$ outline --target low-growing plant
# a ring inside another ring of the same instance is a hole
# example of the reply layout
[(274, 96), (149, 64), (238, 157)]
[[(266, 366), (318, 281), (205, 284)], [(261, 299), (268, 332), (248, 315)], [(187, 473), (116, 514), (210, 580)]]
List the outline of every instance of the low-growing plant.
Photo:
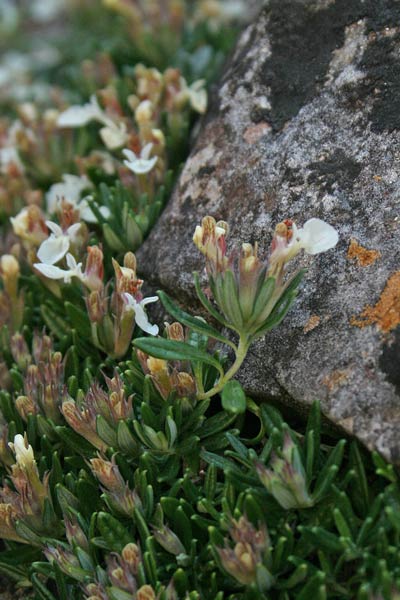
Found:
[[(351, 440), (338, 438), (322, 424), (319, 403), (312, 404), (306, 425), (293, 415), (286, 423), (279, 411), (263, 401), (254, 402), (235, 378), (253, 342), (280, 324), (298, 295), (305, 269), (295, 270), (291, 261), (302, 249), (311, 256), (335, 247), (339, 235), (329, 224), (312, 217), (300, 228), (289, 218), (276, 226), (266, 259), (259, 256), (257, 243), (227, 252), (228, 224), (207, 215), (194, 231), (194, 243), (205, 257), (205, 272), (193, 274), (200, 315), (190, 315), (162, 290), (149, 298), (134, 254), (157, 220), (187, 155), (196, 115), (206, 112), (208, 86), (232, 43), (245, 5), (224, 0), (167, 1), (119, 0), (26, 3), (18, 13), (11, 1), (0, 3), (0, 52), (14, 44), (19, 53), (0, 56), (0, 283), (0, 538), (0, 572), (35, 600), (292, 600), (326, 599), (389, 600), (400, 598), (400, 489), (397, 469)], [(146, 306), (159, 299), (172, 319), (159, 336), (159, 326), (149, 321)], [(50, 44), (37, 53), (38, 29)], [(56, 35), (62, 21), (64, 37)]]

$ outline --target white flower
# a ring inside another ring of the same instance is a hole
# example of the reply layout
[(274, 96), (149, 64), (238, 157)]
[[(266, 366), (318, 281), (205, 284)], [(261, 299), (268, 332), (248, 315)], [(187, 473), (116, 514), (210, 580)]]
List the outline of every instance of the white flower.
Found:
[[(85, 176), (78, 176), (70, 174), (63, 174), (62, 181), (52, 185), (46, 194), (47, 211), (51, 214), (56, 212), (63, 198), (80, 211), (80, 218), (85, 221), (91, 223), (96, 223), (97, 220), (88, 203), (90, 196), (86, 196), (81, 201), (80, 197), (83, 190), (93, 187), (89, 179)], [(98, 208), (102, 214), (106, 219), (111, 215), (108, 207), (103, 206)]]
[(103, 126), (100, 131), (100, 135), (105, 145), (110, 149), (115, 149), (121, 147), (127, 141), (128, 137), (127, 131), (125, 123), (115, 123), (101, 108), (95, 95), (91, 95), (90, 102), (82, 106), (78, 105), (71, 106), (59, 115), (57, 122), (59, 127), (80, 127), (85, 125), (94, 120), (100, 122)]
[(101, 121), (103, 117), (103, 112), (98, 103), (96, 96), (92, 95), (90, 99), (90, 102), (83, 105), (72, 105), (60, 114), (57, 121), (58, 127), (81, 127), (93, 120), (97, 120)]
[(35, 263), (34, 266), (41, 274), (50, 279), (60, 280), (63, 279), (65, 283), (70, 283), (72, 278), (72, 277), (76, 277), (84, 283), (86, 278), (82, 270), (82, 263), (77, 264), (75, 259), (69, 252), (66, 256), (66, 261), (69, 268), (68, 270), (64, 270), (56, 266), (42, 263)]
[(124, 160), (124, 164), (133, 172), (136, 174), (144, 174), (150, 172), (156, 164), (158, 157), (156, 156), (149, 158), (152, 150), (153, 144), (149, 142), (141, 151), (140, 156), (138, 156), (132, 151), (128, 149), (124, 149), (122, 152), (128, 160)]
[[(90, 208), (89, 200), (93, 200), (92, 196), (88, 195), (83, 198), (75, 207), (80, 210), (80, 218), (84, 221), (90, 223), (98, 223), (97, 218), (93, 212), (91, 206)], [(102, 216), (106, 219), (110, 218), (111, 213), (110, 209), (106, 206), (99, 206), (98, 209)]]
[(79, 201), (82, 191), (93, 186), (90, 181), (86, 176), (78, 176), (70, 174), (64, 174), (62, 177), (62, 181), (54, 184), (50, 187), (46, 194), (46, 199), (47, 211), (51, 214), (56, 212), (59, 204), (63, 198), (73, 205), (77, 205)]
[(14, 438), (14, 442), (9, 442), (9, 446), (14, 451), (16, 458), (16, 463), (22, 467), (30, 467), (35, 461), (34, 456), (33, 449), (31, 445), (26, 446), (24, 436), (17, 434)]
[(270, 265), (269, 272), (273, 274), (278, 272), (282, 269), (283, 265), (296, 256), (303, 249), (307, 254), (314, 255), (326, 251), (334, 247), (337, 243), (339, 238), (338, 233), (332, 226), (320, 219), (312, 218), (305, 223), (303, 227), (298, 229), (295, 223), (289, 220), (290, 226), (287, 221), (277, 225), (271, 247)]
[(46, 225), (52, 232), (48, 239), (42, 242), (37, 253), (38, 257), (42, 263), (50, 265), (54, 264), (61, 260), (67, 253), (77, 233), (81, 226), (81, 223), (75, 223), (68, 228), (65, 233), (63, 231), (59, 225), (51, 221), (46, 221)]
[(107, 125), (100, 129), (100, 135), (102, 140), (108, 149), (113, 150), (117, 149), (124, 145), (128, 138), (127, 129), (125, 123), (121, 123), (117, 124), (110, 120)]
[(126, 303), (126, 310), (133, 310), (135, 314), (135, 321), (138, 326), (144, 331), (149, 334), (155, 336), (158, 334), (159, 329), (157, 325), (153, 325), (149, 323), (148, 318), (145, 312), (143, 307), (149, 303), (152, 303), (158, 301), (158, 296), (145, 298), (138, 302), (136, 300), (132, 295), (128, 293), (123, 293)]
[(297, 229), (295, 225), (293, 225), (293, 238), (291, 244), (298, 245), (298, 247), (304, 249), (307, 254), (314, 255), (324, 252), (336, 246), (339, 238), (338, 233), (334, 227), (320, 219), (314, 218), (308, 220), (301, 229)]

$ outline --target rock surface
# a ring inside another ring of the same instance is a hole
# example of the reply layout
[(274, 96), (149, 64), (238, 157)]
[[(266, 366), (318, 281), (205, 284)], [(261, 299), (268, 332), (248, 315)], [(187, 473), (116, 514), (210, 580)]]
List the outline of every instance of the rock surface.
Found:
[(338, 247), (310, 261), (310, 267), (297, 302), (281, 326), (253, 346), (239, 377), (252, 396), (275, 399), (304, 410), (315, 398), (321, 399), (323, 411), (333, 422), (400, 465), (400, 25), (400, 3), (394, 0), (271, 0), (254, 23), (244, 30), (218, 89), (212, 93), (210, 109), (172, 199), (153, 232), (138, 254), (143, 276), (193, 309), (195, 305), (191, 272), (202, 267), (203, 261), (191, 241), (194, 228), (207, 213), (231, 224), (231, 247), (259, 238), (263, 251), (268, 247), (274, 225), (285, 218), (291, 217), (300, 225), (313, 216), (326, 220), (341, 232)]

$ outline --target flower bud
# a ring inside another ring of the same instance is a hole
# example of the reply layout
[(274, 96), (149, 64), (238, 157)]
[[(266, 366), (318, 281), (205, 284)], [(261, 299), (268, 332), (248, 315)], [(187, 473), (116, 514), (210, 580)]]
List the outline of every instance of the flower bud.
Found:
[(141, 562), (141, 555), (139, 547), (133, 543), (129, 543), (123, 548), (121, 553), (122, 557), (129, 567), (131, 572), (135, 575), (137, 574), (139, 566)]
[(21, 334), (17, 333), (12, 336), (11, 341), (11, 352), (14, 359), (18, 366), (21, 371), (25, 371), (31, 361), (31, 355), (24, 337)]
[(154, 528), (153, 535), (157, 542), (168, 552), (175, 555), (183, 554), (187, 553), (182, 543), (176, 535), (168, 526), (163, 526), (155, 530)]
[(88, 313), (89, 318), (92, 323), (101, 323), (106, 313), (105, 300), (102, 293), (98, 291), (92, 291), (86, 299), (86, 305)]
[(156, 595), (153, 589), (150, 585), (144, 585), (137, 591), (136, 596), (136, 600), (156, 600)]
[(185, 338), (183, 327), (180, 323), (176, 322), (175, 322), (170, 325), (166, 325), (166, 331), (169, 339), (182, 342), (186, 339)]
[(24, 208), (15, 217), (10, 219), (15, 234), (22, 239), (38, 247), (48, 236), (48, 232), (41, 209), (35, 205), (31, 205)]
[(88, 252), (84, 274), (86, 279), (85, 278), (85, 283), (90, 290), (95, 291), (100, 291), (103, 287), (104, 266), (103, 265), (103, 253), (99, 246), (89, 246), (86, 251)]
[(15, 300), (17, 296), (18, 285), (18, 281), (20, 273), (20, 268), (19, 263), (13, 255), (9, 254), (3, 254), (0, 259), (0, 269), (1, 275), (3, 282), (4, 288), (9, 296), (11, 300)]
[(15, 454), (17, 464), (24, 470), (30, 470), (34, 467), (36, 467), (36, 462), (34, 458), (33, 448), (27, 443), (26, 433), (24, 438), (21, 434), (17, 434), (14, 438), (14, 442), (9, 442), (9, 445)]
[(143, 100), (138, 106), (135, 111), (135, 117), (137, 124), (138, 122), (139, 127), (148, 124), (152, 122), (154, 109), (151, 100)]
[(298, 449), (288, 433), (285, 434), (283, 449), (280, 457), (274, 454), (270, 462), (270, 470), (260, 463), (256, 464), (256, 470), (261, 481), (266, 488), (282, 507), (286, 509), (299, 508), (307, 508), (313, 505), (313, 501), (307, 490), (307, 485), (305, 472), (303, 467)]
[(29, 415), (34, 415), (38, 413), (38, 408), (36, 404), (32, 398), (25, 396), (19, 396), (15, 402), (17, 410), (20, 415), (26, 423)]

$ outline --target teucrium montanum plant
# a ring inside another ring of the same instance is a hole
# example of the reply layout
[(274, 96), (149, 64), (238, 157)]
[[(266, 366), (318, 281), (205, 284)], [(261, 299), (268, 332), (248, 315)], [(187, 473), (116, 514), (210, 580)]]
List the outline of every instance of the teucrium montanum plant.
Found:
[[(195, 355), (189, 345), (172, 340), (140, 338), (133, 343), (142, 351), (159, 359), (182, 360), (186, 358), (214, 365), (219, 372), (218, 380), (210, 389), (204, 390), (202, 371), (194, 368), (199, 400), (209, 398), (222, 391), (224, 387), (235, 375), (244, 361), (251, 343), (278, 325), (288, 312), (297, 294), (306, 269), (301, 269), (290, 275), (287, 274), (287, 264), (303, 250), (311, 256), (326, 251), (337, 245), (338, 233), (332, 226), (319, 219), (313, 218), (307, 221), (303, 228), (298, 228), (292, 220), (288, 219), (276, 225), (267, 261), (258, 257), (258, 244), (243, 243), (240, 253), (228, 253), (226, 240), (229, 228), (225, 221), (216, 222), (212, 216), (206, 216), (195, 230), (193, 241), (205, 257), (210, 294), (206, 294), (201, 288), (198, 272), (194, 274), (196, 292), (202, 305), (223, 327), (231, 330), (238, 338), (237, 344), (199, 318), (194, 318), (177, 308), (164, 292), (158, 292), (165, 307), (175, 318), (195, 331), (224, 343), (233, 349), (235, 356), (234, 362), (226, 372), (215, 358), (205, 353)], [(214, 303), (209, 299), (208, 295), (212, 296)]]

